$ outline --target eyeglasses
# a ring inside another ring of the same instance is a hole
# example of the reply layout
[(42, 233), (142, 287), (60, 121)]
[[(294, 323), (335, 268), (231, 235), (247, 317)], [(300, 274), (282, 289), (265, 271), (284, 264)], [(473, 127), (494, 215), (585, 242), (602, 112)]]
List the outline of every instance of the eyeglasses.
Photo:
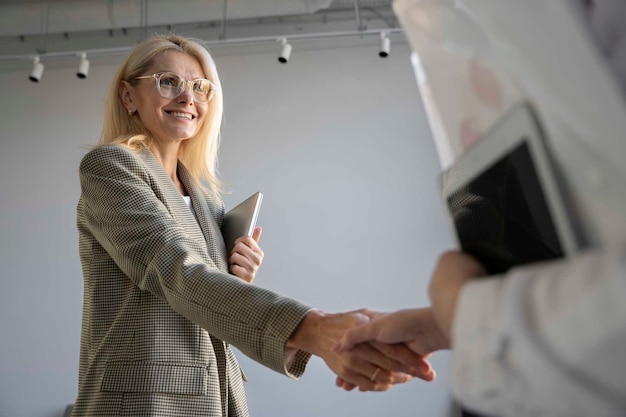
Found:
[(211, 80), (201, 78), (189, 81), (180, 75), (172, 72), (160, 72), (152, 75), (135, 77), (135, 79), (145, 79), (154, 78), (156, 81), (156, 86), (157, 90), (162, 97), (172, 99), (180, 96), (185, 90), (188, 85), (191, 85), (194, 98), (195, 101), (204, 103), (210, 101), (213, 97), (216, 86)]

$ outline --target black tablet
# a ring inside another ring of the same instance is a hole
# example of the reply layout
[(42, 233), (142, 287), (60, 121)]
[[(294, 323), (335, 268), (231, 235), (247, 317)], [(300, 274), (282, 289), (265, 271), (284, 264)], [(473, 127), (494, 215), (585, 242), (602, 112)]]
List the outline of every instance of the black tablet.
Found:
[(582, 243), (573, 221), (573, 216), (566, 203), (563, 184), (559, 182), (557, 170), (532, 107), (527, 103), (520, 103), (508, 112), (470, 149), (442, 175), (441, 182), (444, 201), (460, 248), (479, 259), (492, 274), (504, 272), (512, 266), (567, 256), (579, 250)]

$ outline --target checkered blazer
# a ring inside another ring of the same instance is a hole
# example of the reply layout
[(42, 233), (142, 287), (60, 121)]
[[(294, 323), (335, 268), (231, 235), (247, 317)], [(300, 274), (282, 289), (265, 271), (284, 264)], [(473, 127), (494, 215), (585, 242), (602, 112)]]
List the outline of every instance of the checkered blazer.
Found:
[(228, 265), (220, 228), (224, 211), (222, 201), (207, 190), (195, 184), (183, 164), (178, 164), (178, 175), (190, 195), (197, 219), (193, 215), (158, 160), (147, 150), (135, 152), (117, 144), (95, 148), (85, 156), (80, 165), (81, 196), (77, 208), (80, 255), (84, 278), (84, 296), (79, 373), (79, 393), (71, 416), (164, 416), (181, 417), (248, 416), (243, 384), (245, 378), (228, 344), (232, 344), (253, 359), (274, 370), (295, 377), (300, 377), (309, 358), (308, 354), (299, 351), (291, 369), (285, 370), (284, 360), (286, 341), (310, 308), (295, 301), (247, 283), (228, 273)]

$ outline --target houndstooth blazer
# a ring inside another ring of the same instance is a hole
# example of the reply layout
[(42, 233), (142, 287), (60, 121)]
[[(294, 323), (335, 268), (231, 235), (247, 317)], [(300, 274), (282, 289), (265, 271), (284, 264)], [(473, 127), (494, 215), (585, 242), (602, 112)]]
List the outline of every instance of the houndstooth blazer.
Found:
[(80, 163), (81, 196), (77, 208), (80, 255), (84, 278), (84, 296), (78, 397), (72, 413), (73, 417), (120, 416), (158, 416), (187, 417), (248, 416), (243, 384), (245, 378), (228, 344), (232, 344), (253, 359), (274, 370), (296, 378), (301, 375), (310, 356), (302, 351), (298, 353), (291, 369), (285, 370), (284, 360), (286, 341), (310, 308), (297, 302), (245, 282), (229, 274), (223, 240), (220, 230), (224, 210), (222, 201), (210, 192), (194, 183), (185, 167), (179, 163), (178, 175), (190, 195), (197, 219), (193, 215), (160, 163), (149, 150), (135, 152), (118, 145), (108, 145), (91, 150)]

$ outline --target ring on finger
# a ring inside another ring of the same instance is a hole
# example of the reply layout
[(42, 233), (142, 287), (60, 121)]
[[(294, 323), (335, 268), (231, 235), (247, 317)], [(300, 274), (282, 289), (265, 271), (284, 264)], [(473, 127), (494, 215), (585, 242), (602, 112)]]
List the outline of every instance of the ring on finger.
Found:
[(374, 382), (381, 369), (378, 367), (377, 366), (376, 370), (375, 370), (370, 378), (371, 381)]

